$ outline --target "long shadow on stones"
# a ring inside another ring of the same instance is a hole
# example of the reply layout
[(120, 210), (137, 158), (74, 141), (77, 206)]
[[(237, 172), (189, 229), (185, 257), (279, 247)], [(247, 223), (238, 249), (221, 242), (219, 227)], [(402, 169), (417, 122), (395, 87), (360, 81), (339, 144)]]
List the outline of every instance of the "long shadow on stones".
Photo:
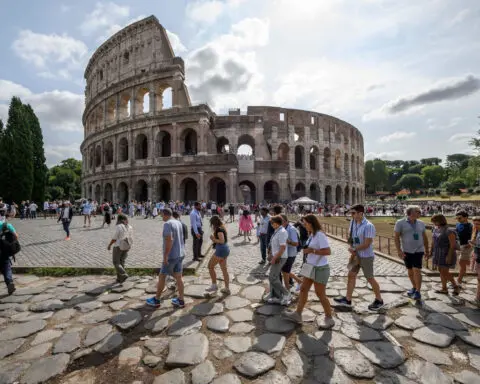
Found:
[(23, 248), (26, 248), (31, 246), (44, 245), (53, 243), (62, 242), (65, 240), (63, 239), (56, 239), (58, 240), (53, 240), (37, 242), (25, 244), (24, 243)]

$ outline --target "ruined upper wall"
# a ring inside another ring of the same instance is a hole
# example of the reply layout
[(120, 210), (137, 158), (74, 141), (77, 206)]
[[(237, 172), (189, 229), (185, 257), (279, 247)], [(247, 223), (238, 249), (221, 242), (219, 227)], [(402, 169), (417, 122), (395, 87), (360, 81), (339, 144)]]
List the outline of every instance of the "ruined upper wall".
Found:
[(134, 76), (148, 73), (149, 71), (174, 70), (184, 79), (184, 63), (182, 59), (174, 56), (166, 31), (155, 16), (150, 16), (124, 28), (115, 34), (99, 47), (92, 56), (86, 68), (84, 76), (86, 80), (86, 103), (103, 90), (120, 82)]

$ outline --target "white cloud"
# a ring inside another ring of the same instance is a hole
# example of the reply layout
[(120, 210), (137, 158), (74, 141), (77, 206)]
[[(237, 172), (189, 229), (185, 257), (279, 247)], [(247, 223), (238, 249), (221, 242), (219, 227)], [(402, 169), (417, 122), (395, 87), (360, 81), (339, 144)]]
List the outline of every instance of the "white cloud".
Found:
[(186, 9), (186, 16), (194, 22), (199, 23), (206, 23), (211, 24), (223, 13), (225, 5), (224, 2), (217, 0), (207, 0), (205, 1), (196, 1), (188, 3)]
[(180, 39), (180, 37), (176, 34), (168, 30), (166, 30), (170, 43), (173, 49), (175, 54), (178, 55), (187, 51), (187, 49), (183, 44)]
[(461, 117), (454, 117), (449, 120), (447, 124), (438, 124), (435, 119), (431, 118), (430, 117), (427, 121), (427, 129), (431, 131), (441, 131), (451, 129), (457, 127), (464, 119)]
[(416, 133), (414, 132), (397, 131), (385, 136), (380, 137), (378, 140), (379, 143), (388, 143), (394, 141), (406, 139), (408, 139), (416, 136)]
[[(29, 30), (21, 30), (16, 40), (13, 42), (12, 47), (16, 55), (40, 70), (44, 77), (47, 72), (52, 77), (70, 77), (70, 71), (81, 69), (87, 57), (88, 52), (88, 48), (83, 42), (65, 34), (61, 35), (53, 34), (43, 34), (35, 33)], [(63, 73), (58, 73), (58, 66), (62, 66)]]
[(95, 5), (95, 9), (90, 13), (85, 16), (84, 20), (80, 26), (80, 29), (84, 35), (92, 35), (99, 32), (101, 33), (106, 30), (109, 31), (113, 26), (129, 17), (130, 13), (130, 9), (129, 6), (122, 6), (113, 2), (103, 3), (100, 2)]
[(453, 27), (465, 21), (465, 19), (469, 16), (471, 12), (470, 9), (466, 8), (468, 9), (463, 9), (458, 12), (452, 20), (447, 23), (448, 27)]
[(365, 160), (381, 159), (386, 160), (392, 160), (397, 159), (405, 154), (404, 153), (403, 151), (391, 151), (389, 152), (368, 152), (365, 156)]
[(10, 99), (14, 96), (23, 97), (31, 95), (33, 93), (29, 89), (21, 85), (8, 80), (4, 80), (0, 79), (0, 102), (10, 102)]
[(466, 143), (472, 139), (475, 135), (475, 133), (473, 132), (471, 133), (459, 133), (452, 135), (449, 139), (450, 142), (457, 143), (462, 143), (462, 144)]
[(67, 145), (50, 145), (48, 144), (44, 146), (45, 150), (46, 157), (50, 160), (49, 163), (54, 164), (59, 162), (67, 158), (75, 158), (81, 160), (82, 158), (79, 150), (80, 146), (80, 143), (72, 143)]

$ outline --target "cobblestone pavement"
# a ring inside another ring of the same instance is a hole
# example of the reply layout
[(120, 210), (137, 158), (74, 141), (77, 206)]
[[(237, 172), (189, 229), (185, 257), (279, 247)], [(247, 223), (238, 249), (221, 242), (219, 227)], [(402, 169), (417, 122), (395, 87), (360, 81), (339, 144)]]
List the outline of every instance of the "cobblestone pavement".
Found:
[[(16, 219), (11, 222), (19, 233), (22, 250), (16, 257), (17, 261), (15, 266), (24, 267), (40, 267), (63, 266), (91, 268), (100, 267), (111, 267), (111, 252), (107, 251), (107, 246), (115, 230), (114, 221), (110, 228), (101, 228), (103, 218), (99, 216), (93, 220), (91, 227), (83, 228), (83, 217), (75, 216), (72, 221), (71, 230), (71, 241), (64, 241), (65, 233), (61, 224), (54, 219), (21, 220)], [(151, 219), (136, 218), (129, 220), (134, 229), (134, 245), (129, 253), (127, 261), (127, 267), (159, 267), (161, 256), (163, 222), (161, 218)], [(187, 242), (187, 260), (192, 260), (192, 239), (190, 233)], [(205, 218), (204, 223), (205, 236), (204, 241), (205, 249), (208, 244), (210, 231)], [(182, 219), (189, 227), (189, 217), (183, 215)]]
[[(105, 249), (114, 231), (114, 224), (109, 228), (100, 228), (103, 219), (98, 216), (92, 223), (92, 227), (83, 229), (83, 217), (74, 217), (71, 228), (72, 232), (72, 241), (64, 241), (64, 234), (61, 224), (57, 224), (55, 219), (41, 219), (26, 221), (17, 220), (12, 221), (20, 235), (22, 250), (17, 256), (16, 266), (67, 266), (90, 267), (111, 267), (111, 253)], [(130, 250), (126, 266), (133, 267), (157, 267), (160, 259), (162, 242), (161, 235), (163, 224), (161, 218), (153, 219), (134, 218), (131, 222), (135, 231), (134, 247)], [(243, 243), (243, 237), (236, 237), (238, 230), (237, 223), (231, 223), (227, 225), (232, 250), (229, 259), (229, 265), (232, 273), (241, 274), (263, 275), (266, 271), (265, 267), (258, 265), (260, 258), (260, 250), (254, 235), (251, 242)], [(330, 239), (333, 254), (329, 258), (332, 276), (347, 276), (346, 266), (348, 258), (348, 253), (345, 244), (336, 240)], [(377, 256), (375, 263), (375, 271), (378, 276), (405, 276), (405, 269), (402, 265)], [(205, 233), (204, 240), (204, 250), (210, 242), (209, 237), (208, 218), (204, 218), (204, 225)], [(187, 260), (192, 259), (192, 240), (190, 235), (187, 244)], [(298, 271), (302, 259), (299, 254), (293, 270)], [(189, 217), (185, 216), (181, 218), (189, 227)], [(204, 272), (206, 267), (205, 262), (202, 267)]]
[[(261, 298), (267, 287), (266, 281), (253, 279), (251, 275), (237, 275), (232, 277), (231, 296), (203, 298), (203, 292), (210, 282), (203, 277), (187, 276), (185, 280), (186, 308), (174, 310), (168, 298), (175, 293), (167, 289), (161, 308), (146, 307), (144, 300), (156, 289), (154, 277), (131, 277), (121, 286), (112, 284), (112, 276), (88, 276), (69, 278), (56, 278), (16, 275), (17, 292), (7, 297), (3, 284), (0, 288), (0, 383), (97, 384), (148, 384), (325, 383), (435, 383), (480, 383), (480, 313), (471, 303), (477, 281), (469, 280), (458, 298), (434, 293), (438, 278), (425, 278), (422, 305), (415, 305), (404, 296), (404, 289), (410, 285), (405, 277), (379, 277), (386, 306), (381, 314), (369, 312), (366, 307), (373, 297), (363, 278), (359, 279), (354, 298), (353, 312), (336, 311), (334, 330), (320, 330), (319, 323), (323, 318), (323, 309), (312, 292), (303, 315), (303, 323), (297, 325), (286, 320), (280, 315), (285, 307), (261, 304)], [(334, 277), (329, 281), (327, 296), (334, 296), (344, 292), (346, 282), (344, 277)]]

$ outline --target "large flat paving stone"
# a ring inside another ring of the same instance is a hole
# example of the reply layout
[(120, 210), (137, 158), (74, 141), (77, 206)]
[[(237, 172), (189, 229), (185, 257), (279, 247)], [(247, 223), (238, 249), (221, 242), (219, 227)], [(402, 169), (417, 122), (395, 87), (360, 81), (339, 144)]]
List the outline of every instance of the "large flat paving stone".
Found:
[(441, 301), (433, 300), (426, 300), (423, 305), (423, 309), (428, 310), (426, 311), (434, 312), (452, 314), (458, 313), (458, 310), (451, 306)]
[(113, 331), (113, 327), (111, 325), (107, 324), (101, 324), (103, 325), (96, 326), (90, 329), (87, 333), (85, 339), (83, 343), (86, 347), (92, 346), (92, 345), (96, 344), (102, 340)]
[(443, 352), (443, 350), (439, 348), (430, 346), (422, 343), (416, 343), (412, 346), (412, 350), (421, 358), (426, 361), (439, 365), (452, 365), (452, 361), (447, 353)]
[(70, 353), (80, 348), (81, 344), (80, 332), (70, 332), (64, 334), (56, 343), (53, 350), (53, 354), (66, 353)]
[(16, 383), (20, 382), (18, 380), (23, 372), (31, 365), (27, 362), (15, 362), (1, 363), (0, 361), (0, 383), (5, 384)]
[(100, 323), (109, 319), (112, 317), (112, 312), (104, 308), (100, 308), (100, 309), (90, 312), (79, 317), (78, 321), (81, 323), (86, 324), (95, 324)]
[(459, 320), (473, 327), (475, 327), (480, 328), (480, 314), (478, 309), (474, 309), (467, 308), (463, 309), (462, 308), (462, 313), (455, 314), (454, 317)]
[(456, 332), (457, 336), (466, 343), (476, 347), (480, 348), (480, 333), (476, 332)]
[(169, 345), (169, 353), (166, 360), (166, 365), (173, 367), (184, 367), (198, 364), (204, 361), (208, 355), (209, 347), (209, 343), (207, 337), (201, 333), (194, 333), (194, 334), (183, 336), (172, 340)]
[(296, 326), (296, 324), (292, 322), (287, 320), (280, 316), (273, 316), (275, 317), (270, 317), (266, 319), (265, 324), (265, 328), (268, 332), (273, 333), (288, 333), (294, 330)]
[(95, 345), (94, 350), (99, 352), (103, 354), (106, 354), (111, 352), (122, 345), (123, 341), (123, 336), (118, 332), (114, 333), (112, 333), (105, 338), (99, 343)]
[(306, 333), (302, 333), (297, 335), (296, 341), (296, 345), (299, 351), (303, 353), (307, 356), (315, 356), (324, 355), (328, 353), (329, 349), (327, 345), (313, 336)]
[(233, 352), (237, 353), (241, 353), (245, 352), (250, 349), (252, 345), (250, 337), (234, 336), (229, 336), (224, 339), (224, 343), (226, 347), (230, 349)]
[(229, 332), (233, 334), (247, 334), (254, 330), (255, 328), (254, 324), (243, 322), (239, 322), (234, 324), (230, 327)]
[(476, 384), (480, 383), (480, 375), (477, 374), (470, 371), (464, 370), (462, 371), (453, 375), (455, 380), (455, 382), (457, 382), (461, 384)]
[(280, 315), (284, 310), (285, 309), (281, 306), (277, 305), (264, 305), (257, 308), (256, 311), (258, 314), (266, 316), (271, 316)]
[(13, 295), (18, 296), (31, 295), (35, 295), (43, 293), (44, 291), (48, 289), (48, 286), (40, 286), (36, 287), (32, 287), (20, 288), (15, 291)]
[(443, 348), (448, 347), (451, 343), (455, 336), (455, 333), (451, 330), (440, 325), (432, 324), (415, 330), (412, 335), (413, 338), (424, 343)]
[(236, 278), (237, 282), (242, 285), (258, 285), (262, 281), (251, 275), (238, 275)]
[(181, 317), (170, 326), (168, 330), (168, 336), (182, 336), (197, 332), (201, 329), (202, 323), (196, 316), (189, 314)]
[(1, 331), (0, 332), (0, 341), (13, 340), (15, 339), (27, 337), (38, 332), (42, 330), (46, 327), (47, 323), (45, 320), (36, 320), (29, 322), (16, 324), (8, 326)]
[(145, 341), (145, 347), (149, 350), (155, 355), (161, 355), (168, 347), (170, 342), (170, 338), (161, 337), (163, 338), (152, 338)]
[(154, 381), (153, 380), (153, 384), (185, 384), (186, 382), (185, 373), (180, 369), (178, 368), (173, 370), (156, 377)]
[(39, 332), (31, 343), (32, 346), (38, 345), (58, 338), (63, 335), (63, 331), (57, 330), (44, 330), (46, 331)]
[(55, 312), (51, 311), (49, 312), (36, 313), (28, 312), (22, 312), (11, 316), (11, 320), (15, 321), (16, 322), (27, 322), (35, 320), (44, 320), (48, 319), (52, 317), (54, 313)]
[(455, 318), (446, 314), (440, 313), (432, 313), (427, 316), (426, 321), (429, 324), (437, 324), (455, 331), (466, 331), (467, 328), (462, 322)]
[(205, 296), (205, 289), (209, 287), (209, 285), (203, 285), (191, 284), (193, 285), (189, 285), (185, 286), (184, 293), (185, 296), (195, 298), (204, 298)]
[(265, 333), (256, 338), (253, 343), (252, 350), (255, 351), (276, 355), (282, 352), (286, 342), (286, 338), (282, 335), (270, 333)]
[(122, 350), (119, 355), (119, 366), (134, 366), (138, 365), (142, 358), (143, 354), (143, 352), (141, 348), (137, 346), (133, 347), (132, 347)]
[(314, 336), (320, 341), (330, 347), (337, 348), (353, 348), (353, 342), (347, 337), (339, 332), (334, 331), (330, 330), (322, 330), (315, 332)]
[(13, 340), (5, 341), (3, 341), (0, 345), (0, 360), (7, 356), (8, 356), (14, 353), (25, 343), (26, 339), (22, 338), (21, 338)]
[(414, 330), (423, 327), (425, 324), (421, 320), (414, 316), (405, 316), (407, 315), (399, 317), (395, 321), (395, 325), (396, 325), (401, 328), (409, 330)]
[(11, 295), (13, 296), (8, 296), (1, 299), (0, 298), (0, 303), (25, 303), (30, 300), (33, 296), (31, 295), (19, 296)]
[(260, 375), (265, 373), (274, 368), (275, 364), (275, 360), (266, 354), (257, 352), (245, 352), (240, 358), (236, 360), (234, 364), (234, 368), (241, 374), (249, 378), (254, 378)]
[(123, 295), (118, 293), (112, 293), (108, 294), (102, 295), (97, 298), (97, 301), (104, 303), (110, 303), (121, 300), (123, 299)]
[(301, 354), (295, 349), (292, 349), (282, 356), (281, 360), (286, 369), (287, 376), (294, 382), (299, 382), (303, 379), (310, 368), (310, 361), (305, 355)]
[(127, 309), (120, 312), (111, 318), (111, 323), (116, 326), (122, 330), (128, 330), (134, 327), (140, 323), (142, 319), (140, 312), (132, 309)]
[(133, 282), (127, 281), (120, 285), (116, 286), (114, 286), (111, 290), (111, 292), (116, 293), (121, 293), (126, 292), (134, 287), (135, 284)]
[(401, 347), (392, 344), (388, 342), (382, 341), (374, 341), (370, 342), (360, 343), (356, 345), (357, 350), (361, 353), (374, 364), (386, 369), (394, 368), (404, 363), (405, 359), (405, 356)]
[(65, 305), (63, 301), (56, 299), (51, 299), (49, 300), (48, 300), (30, 305), (30, 311), (35, 312), (43, 312), (54, 311), (58, 310), (63, 309), (64, 305)]
[(21, 384), (34, 384), (41, 383), (45, 382), (54, 377), (64, 372), (66, 369), (70, 360), (70, 356), (67, 354), (60, 354), (56, 355), (50, 356), (41, 359), (32, 364), (26, 371), (21, 380)]
[(244, 297), (249, 300), (256, 301), (257, 301), (261, 300), (265, 292), (265, 288), (263, 286), (259, 285), (255, 285), (244, 288), (241, 292), (240, 295)]
[(20, 354), (17, 354), (15, 357), (16, 360), (35, 360), (44, 356), (49, 352), (52, 346), (52, 343), (45, 343), (33, 347)]
[(202, 303), (195, 305), (191, 310), (192, 315), (203, 316), (217, 315), (222, 313), (224, 309), (223, 304), (221, 303), (211, 303), (207, 302), (206, 303)]
[(155, 334), (161, 332), (167, 328), (169, 324), (169, 317), (165, 317), (161, 318), (156, 317), (145, 323), (144, 327), (148, 330)]
[(192, 377), (192, 384), (207, 384), (211, 383), (216, 374), (215, 368), (211, 361), (207, 360), (194, 368), (191, 373)]
[(375, 372), (373, 367), (369, 360), (364, 357), (361, 353), (355, 350), (340, 349), (334, 351), (334, 360), (345, 372), (354, 377), (358, 378), (371, 379), (375, 376)]
[(383, 315), (379, 314), (381, 315), (372, 315), (368, 316), (363, 319), (363, 324), (371, 328), (378, 330), (384, 330), (388, 328), (394, 323), (393, 319), (387, 316)]
[(453, 381), (451, 377), (434, 364), (429, 362), (416, 359), (409, 359), (405, 364), (397, 368), (400, 374), (404, 375), (407, 378), (423, 384), (452, 384)]
[(237, 296), (230, 296), (225, 299), (225, 307), (229, 310), (233, 310), (245, 307), (251, 304), (251, 301), (245, 298), (244, 298)]
[(303, 382), (310, 384), (318, 384), (329, 384), (333, 383), (344, 384), (353, 384), (353, 382), (340, 368), (336, 363), (326, 356), (316, 356), (313, 365), (313, 369), (308, 378)]
[(475, 349), (471, 349), (468, 351), (468, 355), (470, 363), (471, 366), (479, 371), (480, 371), (480, 349), (477, 349), (473, 348)]
[(234, 322), (241, 322), (252, 321), (253, 319), (253, 311), (247, 308), (242, 308), (238, 309), (227, 312), (227, 316)]
[(221, 376), (213, 380), (212, 384), (242, 384), (242, 383), (239, 377), (235, 374), (230, 373)]
[(82, 313), (86, 313), (100, 308), (104, 305), (102, 302), (95, 300), (94, 301), (90, 301), (78, 304), (73, 307), (78, 310)]
[(365, 326), (355, 324), (347, 323), (343, 323), (341, 327), (341, 332), (346, 336), (354, 340), (362, 342), (373, 341), (381, 340), (382, 338), (381, 334), (375, 330)]
[(71, 308), (66, 308), (54, 313), (53, 317), (52, 315), (52, 320), (56, 322), (62, 322), (67, 321), (74, 317), (78, 312), (75, 309)]
[(221, 315), (222, 316), (212, 316), (207, 319), (207, 321), (206, 325), (208, 329), (217, 332), (223, 333), (228, 331), (229, 329), (230, 320), (225, 316)]

